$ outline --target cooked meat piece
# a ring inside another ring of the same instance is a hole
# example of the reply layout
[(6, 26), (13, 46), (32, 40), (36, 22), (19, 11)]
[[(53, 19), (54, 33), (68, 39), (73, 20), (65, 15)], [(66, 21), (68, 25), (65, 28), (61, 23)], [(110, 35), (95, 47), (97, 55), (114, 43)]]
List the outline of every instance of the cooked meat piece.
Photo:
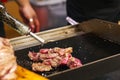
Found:
[(42, 71), (40, 72), (46, 71), (50, 71), (52, 69), (51, 65), (47, 65), (42, 63), (33, 63), (32, 65), (32, 69), (35, 71)]
[(40, 51), (39, 52), (43, 54), (47, 54), (49, 50), (50, 49), (40, 49)]
[(11, 46), (8, 39), (2, 38), (0, 36), (0, 80), (15, 80), (16, 78), (16, 76), (15, 71), (17, 67), (16, 58), (14, 55), (13, 47)]
[(61, 65), (65, 65), (71, 68), (79, 67), (82, 66), (82, 65), (79, 59), (72, 57), (72, 54), (71, 53), (73, 52), (72, 47), (64, 48), (54, 47), (56, 48), (52, 48), (48, 49), (49, 48), (44, 49), (40, 49), (40, 51), (36, 53), (34, 52), (29, 52), (28, 56), (29, 56), (31, 60), (36, 61), (42, 61), (38, 63), (33, 63), (32, 67), (34, 71), (50, 71), (53, 67), (57, 67)]
[(53, 59), (47, 59), (43, 61), (44, 64), (48, 64), (52, 66), (53, 67), (58, 67), (59, 65), (59, 61), (57, 59), (56, 61), (54, 57)]
[(30, 59), (34, 61), (38, 61), (40, 56), (40, 54), (39, 53), (31, 52), (29, 50), (29, 54), (28, 55)]
[(60, 54), (58, 55), (63, 55), (67, 53), (72, 53), (72, 47), (64, 48), (66, 49), (62, 48), (57, 47), (53, 48), (54, 53), (55, 52)]
[(72, 68), (81, 67), (82, 65), (81, 61), (78, 59), (74, 57), (73, 57), (69, 59), (67, 63), (67, 66), (72, 69)]
[(67, 57), (65, 57), (61, 59), (60, 62), (61, 65), (66, 65), (68, 62), (69, 58)]
[(58, 54), (57, 53), (53, 53), (41, 54), (40, 52), (40, 60), (44, 60), (54, 58), (58, 56)]

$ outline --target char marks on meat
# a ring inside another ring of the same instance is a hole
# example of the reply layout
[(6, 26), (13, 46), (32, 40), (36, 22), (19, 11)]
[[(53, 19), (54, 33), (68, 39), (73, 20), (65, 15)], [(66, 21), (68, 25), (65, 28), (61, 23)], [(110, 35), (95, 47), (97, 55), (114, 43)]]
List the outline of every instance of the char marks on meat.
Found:
[(32, 65), (32, 69), (35, 71), (39, 71), (41, 72), (45, 71), (49, 71), (56, 67), (58, 67), (62, 65), (65, 65), (69, 67), (70, 68), (74, 68), (83, 66), (82, 65), (82, 64), (80, 60), (72, 56), (72, 54), (71, 54), (73, 51), (72, 47), (64, 48), (54, 47), (56, 48), (52, 48), (48, 49), (49, 48), (44, 49), (40, 49), (39, 52), (35, 52), (37, 53), (29, 51), (28, 55), (30, 59), (34, 61)]

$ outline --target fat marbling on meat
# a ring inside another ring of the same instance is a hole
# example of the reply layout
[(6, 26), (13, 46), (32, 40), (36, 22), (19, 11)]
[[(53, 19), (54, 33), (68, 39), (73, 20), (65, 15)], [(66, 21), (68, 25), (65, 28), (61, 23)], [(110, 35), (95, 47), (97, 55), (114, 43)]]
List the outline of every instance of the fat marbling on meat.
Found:
[(31, 60), (33, 60), (32, 68), (34, 71), (38, 71), (42, 72), (45, 71), (49, 71), (53, 69), (55, 67), (62, 66), (60, 65), (65, 65), (69, 67), (70, 68), (74, 68), (83, 66), (82, 65), (82, 64), (80, 60), (74, 57), (73, 57), (71, 53), (73, 52), (73, 48), (71, 47), (66, 48), (54, 47), (55, 48), (51, 48), (47, 49), (49, 48), (40, 49), (39, 52), (33, 52), (29, 51), (28, 55)]

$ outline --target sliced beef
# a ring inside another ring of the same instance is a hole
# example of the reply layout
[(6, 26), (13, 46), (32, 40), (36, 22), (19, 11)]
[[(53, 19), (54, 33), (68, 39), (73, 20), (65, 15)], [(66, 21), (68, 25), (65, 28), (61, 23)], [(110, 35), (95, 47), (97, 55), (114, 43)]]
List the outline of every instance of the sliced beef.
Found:
[[(39, 71), (41, 72), (45, 71), (49, 71), (56, 67), (58, 67), (62, 65), (65, 65), (69, 67), (70, 68), (81, 67), (82, 65), (81, 61), (78, 59), (72, 56), (72, 54), (71, 54), (73, 51), (72, 47), (64, 48), (54, 47), (56, 48), (52, 48), (48, 49), (49, 48), (44, 49), (40, 49), (39, 52), (34, 53), (36, 52), (29, 52), (28, 55), (30, 59), (34, 61), (32, 65), (32, 69), (35, 71)], [(35, 61), (41, 61), (37, 63)]]

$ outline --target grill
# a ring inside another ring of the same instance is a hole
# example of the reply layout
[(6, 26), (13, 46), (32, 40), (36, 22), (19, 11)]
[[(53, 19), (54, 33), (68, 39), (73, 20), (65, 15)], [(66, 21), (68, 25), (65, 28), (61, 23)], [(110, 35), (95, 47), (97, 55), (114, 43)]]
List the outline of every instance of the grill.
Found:
[(51, 40), (51, 42), (47, 43), (42, 46), (39, 42), (35, 41), (34, 39), (29, 36), (24, 36), (11, 39), (11, 43), (13, 46), (15, 50), (15, 54), (17, 58), (17, 64), (32, 71), (31, 66), (31, 65), (33, 62), (29, 59), (27, 55), (29, 51), (34, 51), (36, 52), (40, 50), (38, 49), (44, 48), (48, 48), (59, 47), (63, 48), (68, 47), (73, 47), (73, 51), (72, 55), (75, 57), (80, 59), (83, 64), (83, 66), (79, 68), (71, 69), (66, 68), (68, 67), (63, 67), (61, 66), (52, 70), (48, 72), (34, 72), (40, 75), (44, 76), (52, 80), (67, 80), (65, 79), (72, 80), (76, 79), (83, 80), (89, 80), (97, 76), (119, 69), (120, 65), (119, 63), (120, 57), (120, 45), (100, 37), (97, 35), (91, 32), (90, 33), (86, 33), (80, 30), (78, 25), (74, 25), (76, 26), (66, 26), (59, 28), (41, 32), (37, 34), (44, 38), (46, 40)]

